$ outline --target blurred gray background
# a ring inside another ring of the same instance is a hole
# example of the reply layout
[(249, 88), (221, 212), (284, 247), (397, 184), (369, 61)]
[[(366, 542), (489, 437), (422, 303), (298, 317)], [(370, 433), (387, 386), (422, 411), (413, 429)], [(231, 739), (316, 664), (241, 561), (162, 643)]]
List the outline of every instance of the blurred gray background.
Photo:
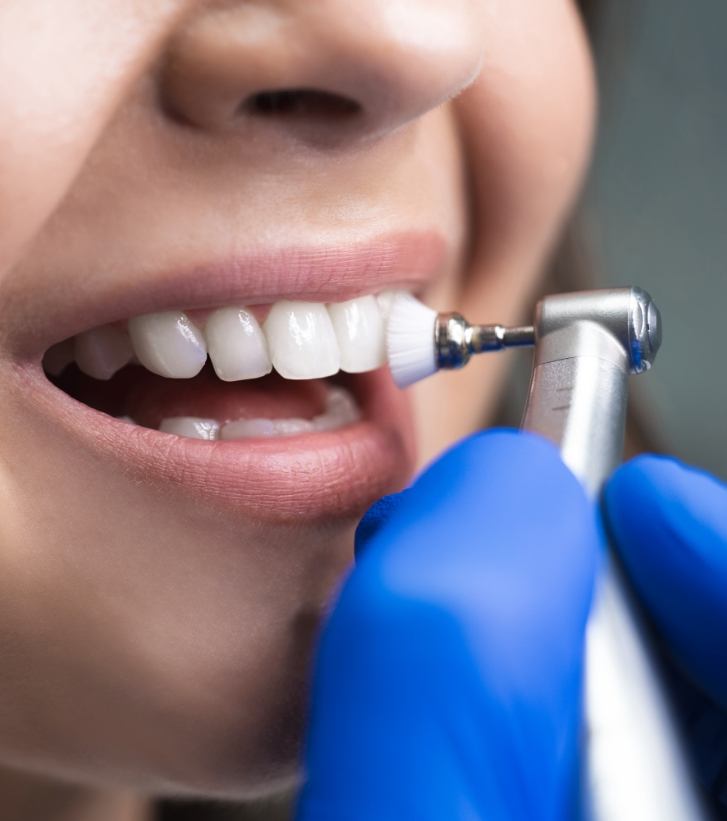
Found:
[(727, 340), (725, 336), (725, 305), (727, 301), (727, 30), (727, 0), (699, 0), (687, 3), (676, 0), (609, 0), (596, 36), (602, 95), (601, 127), (595, 163), (584, 199), (585, 231), (600, 282), (606, 285), (638, 284), (649, 290), (661, 308), (665, 329), (664, 346), (652, 372), (632, 381), (638, 400), (664, 449), (727, 478)]

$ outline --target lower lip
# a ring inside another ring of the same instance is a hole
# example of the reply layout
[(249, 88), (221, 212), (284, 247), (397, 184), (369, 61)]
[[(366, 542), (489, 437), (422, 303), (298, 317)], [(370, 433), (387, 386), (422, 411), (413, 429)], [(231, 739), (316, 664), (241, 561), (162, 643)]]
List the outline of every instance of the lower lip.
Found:
[(36, 409), (49, 415), (72, 446), (79, 447), (109, 462), (110, 467), (127, 475), (131, 481), (152, 481), (172, 486), (200, 501), (238, 513), (246, 513), (258, 520), (281, 522), (302, 522), (325, 518), (358, 515), (377, 498), (400, 488), (409, 476), (414, 464), (413, 429), (408, 404), (385, 369), (357, 376), (355, 393), (362, 410), (362, 420), (339, 430), (277, 438), (211, 442), (180, 437), (125, 423), (85, 405), (49, 383), (38, 365), (18, 366), (16, 371), (25, 393), (31, 392)]

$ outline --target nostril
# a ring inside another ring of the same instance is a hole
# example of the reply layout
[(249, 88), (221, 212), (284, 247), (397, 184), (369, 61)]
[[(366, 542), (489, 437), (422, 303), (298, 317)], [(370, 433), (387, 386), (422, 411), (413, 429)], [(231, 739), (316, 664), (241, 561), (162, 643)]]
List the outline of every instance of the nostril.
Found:
[(361, 112), (361, 106), (354, 99), (332, 93), (318, 90), (301, 88), (265, 91), (249, 96), (240, 106), (239, 112), (269, 117), (274, 116), (316, 119), (345, 120), (352, 118)]

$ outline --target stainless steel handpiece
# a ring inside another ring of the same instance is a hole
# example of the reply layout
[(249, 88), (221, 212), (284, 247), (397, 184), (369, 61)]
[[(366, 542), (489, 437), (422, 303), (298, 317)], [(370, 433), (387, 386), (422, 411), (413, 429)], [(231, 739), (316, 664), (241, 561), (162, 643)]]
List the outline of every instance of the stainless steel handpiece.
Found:
[[(705, 817), (649, 649), (617, 564), (608, 558), (600, 575), (587, 635), (586, 662), (586, 761), (583, 792), (586, 817), (603, 821), (694, 821)], [(661, 342), (660, 316), (651, 298), (642, 289), (630, 288), (548, 296), (539, 303), (536, 314), (534, 367), (522, 427), (542, 434), (557, 443), (565, 461), (595, 499), (605, 480), (622, 458), (629, 374), (648, 370)]]

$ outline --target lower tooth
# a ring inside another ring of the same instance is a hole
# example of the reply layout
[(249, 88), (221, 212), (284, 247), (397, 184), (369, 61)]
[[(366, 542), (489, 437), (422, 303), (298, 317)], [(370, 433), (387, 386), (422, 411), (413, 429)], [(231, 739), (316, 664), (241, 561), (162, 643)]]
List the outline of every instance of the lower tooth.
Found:
[(314, 418), (313, 423), (315, 429), (319, 431), (326, 431), (335, 430), (358, 421), (360, 417), (359, 409), (350, 393), (342, 388), (331, 388), (328, 395), (326, 411)]
[(316, 431), (321, 432), (331, 431), (341, 427), (340, 421), (327, 412), (316, 416), (313, 420), (313, 426)]
[(316, 431), (330, 431), (342, 428), (359, 420), (361, 412), (351, 394), (343, 388), (333, 387), (328, 392), (325, 412), (309, 420), (300, 418), (272, 419), (259, 418), (234, 420), (221, 425), (216, 420), (192, 417), (177, 417), (164, 419), (159, 427), (160, 431), (187, 437), (212, 440), (216, 439), (229, 440), (252, 438), (267, 438), (291, 436)]
[(279, 436), (293, 435), (313, 431), (313, 423), (309, 420), (297, 418), (290, 419), (285, 419), (273, 420), (274, 424), (275, 434)]
[(227, 440), (255, 437), (260, 438), (275, 436), (274, 430), (273, 421), (268, 419), (242, 419), (228, 422), (222, 426), (220, 434), (220, 439)]
[(210, 419), (191, 417), (176, 417), (164, 419), (158, 428), (162, 432), (169, 433), (184, 437), (206, 440), (215, 440), (219, 438), (220, 430), (220, 425), (216, 420)]
[(267, 438), (299, 434), (313, 430), (313, 423), (308, 420), (294, 418), (288, 419), (242, 419), (229, 422), (222, 426), (220, 438), (224, 440), (229, 440), (249, 438)]
[(326, 404), (327, 411), (334, 411), (343, 416), (348, 416), (357, 419), (360, 417), (359, 409), (352, 395), (346, 389), (339, 387), (333, 387), (329, 389)]

